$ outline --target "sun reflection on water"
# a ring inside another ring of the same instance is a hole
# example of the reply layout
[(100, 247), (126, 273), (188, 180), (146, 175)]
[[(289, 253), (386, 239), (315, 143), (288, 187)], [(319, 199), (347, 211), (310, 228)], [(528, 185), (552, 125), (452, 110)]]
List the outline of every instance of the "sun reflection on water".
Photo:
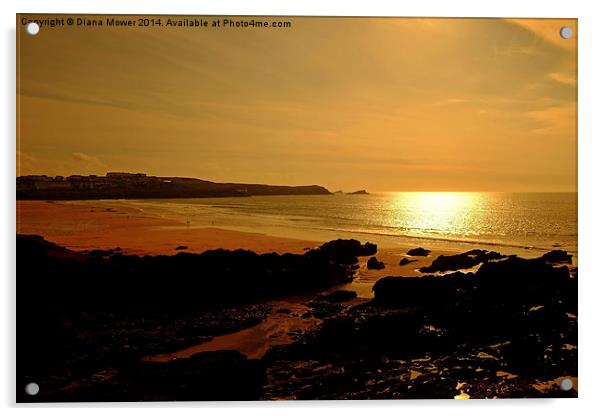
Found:
[(465, 235), (475, 232), (474, 220), (479, 209), (483, 202), (484, 194), (468, 192), (415, 192), (413, 193), (399, 193), (392, 196), (389, 210), (391, 214), (390, 225), (410, 230), (428, 232), (446, 231)]

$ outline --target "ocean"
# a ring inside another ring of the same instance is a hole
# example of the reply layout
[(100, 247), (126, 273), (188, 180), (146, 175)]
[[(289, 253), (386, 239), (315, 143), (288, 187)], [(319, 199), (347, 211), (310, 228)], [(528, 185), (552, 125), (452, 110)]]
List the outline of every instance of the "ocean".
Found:
[(188, 227), (213, 227), (315, 241), (324, 241), (339, 238), (354, 238), (391, 247), (412, 244), (442, 249), (461, 246), (494, 246), (504, 252), (520, 252), (526, 250), (545, 251), (553, 249), (563, 249), (577, 255), (577, 193), (497, 193), (475, 192), (400, 192), (363, 195), (260, 196), (231, 198), (213, 198), (105, 201), (104, 203), (137, 209), (146, 214), (180, 221)]

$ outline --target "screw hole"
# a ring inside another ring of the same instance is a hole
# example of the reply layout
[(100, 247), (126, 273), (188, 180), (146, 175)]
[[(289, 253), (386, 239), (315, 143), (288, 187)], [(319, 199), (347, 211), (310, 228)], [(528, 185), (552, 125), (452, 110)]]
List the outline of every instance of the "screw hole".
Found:
[(38, 394), (40, 389), (39, 385), (37, 383), (33, 382), (32, 383), (28, 383), (25, 387), (25, 391), (27, 395), (34, 396)]
[(572, 381), (571, 380), (567, 378), (560, 381), (560, 389), (564, 391), (569, 391), (572, 389), (573, 385)]
[(36, 36), (40, 29), (40, 27), (37, 23), (33, 22), (29, 22), (25, 27), (26, 32), (30, 35), (34, 36), (35, 34)]
[(570, 39), (572, 36), (573, 32), (571, 28), (569, 27), (562, 27), (560, 30), (560, 36), (564, 39)]

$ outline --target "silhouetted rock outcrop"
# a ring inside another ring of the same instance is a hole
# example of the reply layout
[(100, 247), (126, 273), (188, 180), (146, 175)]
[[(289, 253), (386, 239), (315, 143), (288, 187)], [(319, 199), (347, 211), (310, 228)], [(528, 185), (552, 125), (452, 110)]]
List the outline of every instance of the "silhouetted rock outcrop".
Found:
[[(376, 254), (377, 250), (377, 245), (368, 242), (362, 245), (359, 241), (352, 239), (346, 240), (338, 239), (325, 243), (317, 249), (313, 250), (323, 253), (334, 260), (342, 264), (353, 264), (357, 263), (357, 256), (367, 256)], [(309, 251), (307, 255), (313, 251)]]
[(150, 362), (140, 364), (128, 377), (134, 378), (130, 381), (126, 379), (127, 385), (136, 385), (140, 390), (140, 394), (145, 396), (150, 395), (155, 400), (258, 400), (262, 391), (262, 387), (266, 380), (265, 369), (262, 363), (258, 360), (249, 360), (242, 354), (237, 351), (215, 351), (195, 354), (186, 359), (177, 359), (173, 361), (164, 363)]
[(572, 255), (568, 254), (565, 250), (553, 250), (541, 256), (541, 259), (545, 261), (550, 263), (561, 264), (561, 263), (572, 264)]
[(434, 260), (430, 266), (421, 267), (419, 270), (424, 273), (444, 272), (454, 270), (467, 269), (488, 261), (501, 259), (507, 257), (497, 252), (475, 249), (461, 254), (451, 255), (440, 255)]
[(430, 250), (419, 247), (417, 248), (411, 249), (405, 254), (412, 256), (428, 256), (428, 253), (429, 255), (431, 251)]
[(540, 259), (524, 259), (516, 257), (510, 257), (505, 260), (483, 264), (476, 273), (480, 294), (499, 299), (503, 299), (507, 302), (519, 302), (544, 303), (553, 300), (568, 300), (574, 296), (576, 301), (576, 279), (571, 279), (568, 266), (555, 267)]
[[(375, 297), (372, 301), (346, 309), (324, 321), (319, 329), (303, 336), (294, 344), (271, 349), (264, 359), (270, 369), (270, 381), (263, 394), (268, 398), (338, 399), (371, 398), (390, 399), (413, 398), (452, 398), (464, 390), (473, 398), (498, 397), (576, 397), (576, 391), (562, 392), (553, 382), (546, 391), (538, 387), (543, 382), (577, 374), (576, 278), (571, 278), (566, 267), (557, 268), (540, 259), (509, 258), (483, 264), (476, 273), (456, 272), (441, 276), (410, 277), (392, 276), (379, 279), (373, 287)], [(313, 386), (311, 380), (321, 380), (320, 386)]]
[(357, 297), (357, 293), (355, 291), (347, 290), (338, 290), (324, 296), (324, 300), (331, 302), (346, 302), (351, 300)]
[(124, 255), (117, 252), (102, 252), (103, 256), (77, 253), (61, 248), (38, 237), (18, 235), (17, 240), (17, 262), (19, 269), (19, 281), (25, 288), (19, 293), (24, 300), (28, 296), (40, 296), (39, 303), (52, 309), (103, 310), (171, 311), (197, 307), (198, 304), (235, 303), (305, 292), (351, 281), (358, 266), (358, 257), (376, 253), (376, 245), (355, 240), (335, 240), (302, 254), (259, 254), (246, 250), (212, 250), (199, 254), (180, 252), (172, 256), (146, 256)]
[(418, 260), (414, 259), (411, 260), (405, 257), (401, 259), (399, 263), (400, 266), (403, 266), (413, 262), (415, 262)]
[(377, 259), (376, 257), (372, 257), (368, 260), (367, 264), (367, 268), (370, 269), (378, 270), (383, 269), (385, 268), (385, 264)]
[(388, 276), (380, 279), (373, 285), (374, 298), (374, 302), (380, 304), (396, 304), (404, 306), (413, 305), (425, 305), (440, 302), (444, 302), (448, 303), (457, 297), (461, 291), (473, 286), (474, 284), (474, 274), (457, 272), (444, 276), (403, 277), (401, 276)]
[(266, 381), (265, 367), (260, 360), (250, 360), (237, 351), (222, 350), (198, 353), (189, 357), (166, 362), (144, 362), (133, 363), (110, 378), (88, 385), (84, 383), (77, 388), (67, 389), (47, 398), (48, 401), (165, 401), (217, 401), (234, 400), (238, 401), (257, 400), (261, 397), (262, 387)]

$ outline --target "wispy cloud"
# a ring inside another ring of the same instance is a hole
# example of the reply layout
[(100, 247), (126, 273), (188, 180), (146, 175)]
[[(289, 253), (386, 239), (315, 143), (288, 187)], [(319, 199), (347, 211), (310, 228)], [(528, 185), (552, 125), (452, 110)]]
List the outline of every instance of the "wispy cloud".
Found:
[(72, 155), (73, 160), (84, 162), (90, 165), (101, 168), (107, 168), (107, 165), (100, 160), (99, 158), (80, 152), (76, 152), (72, 153)]
[(449, 98), (437, 102), (436, 105), (441, 106), (449, 105), (462, 104), (467, 104), (472, 102), (472, 100), (471, 99), (457, 98)]
[(576, 119), (576, 103), (569, 103), (561, 105), (549, 107), (541, 110), (533, 111), (526, 113), (527, 117), (536, 122), (539, 126), (531, 131), (531, 133), (555, 136), (575, 137)]
[(543, 50), (534, 46), (512, 46), (514, 47), (500, 48), (494, 47), (494, 56), (513, 56), (517, 55), (536, 56), (543, 56), (547, 54), (546, 51)]
[[(570, 50), (576, 48), (577, 28), (577, 23), (576, 19), (506, 19), (514, 24), (530, 31), (537, 39), (566, 50)], [(569, 39), (564, 39), (559, 35), (562, 26), (570, 27), (576, 35)]]
[(548, 74), (548, 78), (557, 82), (569, 85), (576, 85), (576, 79), (572, 76), (568, 74), (560, 72), (554, 72)]

